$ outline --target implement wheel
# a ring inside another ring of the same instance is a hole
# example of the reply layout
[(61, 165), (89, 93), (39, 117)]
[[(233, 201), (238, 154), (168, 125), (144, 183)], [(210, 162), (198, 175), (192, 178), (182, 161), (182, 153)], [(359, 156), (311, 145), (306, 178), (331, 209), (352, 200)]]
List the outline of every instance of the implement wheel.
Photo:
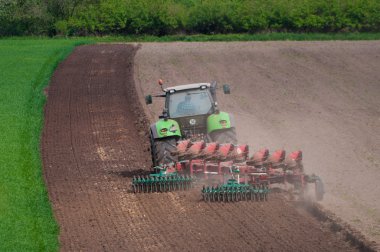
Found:
[(174, 156), (170, 154), (175, 151), (176, 151), (176, 143), (177, 141), (175, 137), (171, 137), (160, 139), (154, 139), (152, 134), (150, 138), (151, 142), (151, 151), (153, 166), (157, 166), (161, 164), (169, 164), (178, 161), (178, 157), (174, 155)]

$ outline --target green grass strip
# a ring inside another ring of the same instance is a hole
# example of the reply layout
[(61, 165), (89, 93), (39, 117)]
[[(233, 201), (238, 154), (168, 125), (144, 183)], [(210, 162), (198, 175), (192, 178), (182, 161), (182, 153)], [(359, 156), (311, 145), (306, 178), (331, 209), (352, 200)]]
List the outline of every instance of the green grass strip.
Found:
[[(71, 37), (65, 38), (69, 40), (85, 42), (89, 43), (100, 42), (207, 42), (218, 41), (222, 42), (245, 41), (322, 41), (345, 40), (353, 41), (360, 40), (380, 40), (380, 33), (301, 33), (286, 33), (275, 32), (271, 33), (247, 34), (221, 34), (207, 35), (203, 34), (185, 35), (179, 35), (157, 36), (147, 35), (105, 36)], [(27, 37), (12, 37), (13, 40), (44, 40), (48, 39), (47, 37)], [(49, 38), (51, 40), (62, 40), (62, 37), (58, 36), (54, 38)], [(11, 38), (2, 38), (6, 40)]]
[(45, 100), (42, 89), (47, 85), (54, 70), (60, 61), (64, 59), (80, 41), (64, 40), (18, 40), (6, 39), (0, 41), (0, 66), (1, 70), (0, 83), (0, 224), (0, 251), (58, 251), (58, 239), (59, 228), (53, 216), (42, 176), (40, 149), (40, 138), (43, 121), (43, 107)]

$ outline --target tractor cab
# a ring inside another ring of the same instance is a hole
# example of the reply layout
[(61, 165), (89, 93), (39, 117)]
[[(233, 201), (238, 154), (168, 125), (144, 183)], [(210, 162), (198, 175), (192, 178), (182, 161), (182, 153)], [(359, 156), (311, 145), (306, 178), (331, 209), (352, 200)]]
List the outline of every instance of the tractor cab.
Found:
[(190, 116), (211, 114), (214, 113), (216, 105), (210, 91), (210, 83), (198, 83), (200, 84), (181, 85), (183, 86), (172, 87), (164, 89), (166, 94), (166, 98), (165, 107), (167, 111), (170, 118), (177, 118)]
[(168, 117), (178, 122), (183, 137), (187, 139), (199, 140), (203, 140), (206, 138), (207, 126), (207, 119), (209, 115), (218, 111), (216, 103), (210, 91), (211, 85), (210, 83), (198, 83), (166, 88), (164, 90), (166, 94), (165, 107), (164, 111), (166, 111)]

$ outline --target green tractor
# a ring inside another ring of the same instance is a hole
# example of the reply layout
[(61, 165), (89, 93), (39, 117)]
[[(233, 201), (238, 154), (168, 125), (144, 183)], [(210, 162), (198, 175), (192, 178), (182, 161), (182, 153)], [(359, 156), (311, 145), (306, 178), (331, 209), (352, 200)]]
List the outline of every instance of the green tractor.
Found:
[[(164, 88), (161, 79), (159, 83), (164, 94), (154, 95), (153, 97), (161, 97), (165, 98), (165, 105), (162, 115), (159, 116), (159, 120), (150, 126), (150, 137), (153, 166), (155, 167), (177, 162), (179, 157), (175, 155), (177, 141), (181, 140), (202, 141), (206, 142), (231, 143), (236, 144), (237, 140), (234, 120), (232, 115), (219, 110), (216, 96), (217, 82), (205, 83), (197, 83)], [(222, 86), (224, 94), (230, 94), (230, 86), (226, 84)], [(145, 96), (146, 104), (152, 104), (152, 95)]]
[[(165, 99), (165, 106), (159, 120), (150, 126), (150, 136), (153, 167), (153, 173), (147, 176), (135, 176), (132, 181), (132, 188), (134, 193), (147, 192), (167, 192), (190, 189), (196, 179), (207, 183), (201, 191), (203, 200), (213, 202), (232, 202), (244, 200), (266, 201), (272, 184), (292, 184), (301, 197), (308, 183), (315, 183), (317, 200), (321, 200), (324, 192), (321, 179), (317, 176), (304, 174), (302, 160), (302, 151), (293, 151), (286, 157), (285, 150), (278, 150), (270, 154), (268, 149), (262, 149), (249, 158), (249, 149), (247, 144), (237, 144), (235, 125), (232, 115), (219, 110), (216, 95), (217, 86), (216, 82), (190, 84), (164, 88), (162, 81), (158, 81), (164, 94), (154, 95)], [(224, 94), (230, 94), (230, 89), (227, 84), (222, 86)], [(152, 95), (147, 95), (145, 99), (147, 104), (152, 104)], [(225, 175), (232, 177), (225, 182)], [(218, 185), (209, 186), (217, 181)]]

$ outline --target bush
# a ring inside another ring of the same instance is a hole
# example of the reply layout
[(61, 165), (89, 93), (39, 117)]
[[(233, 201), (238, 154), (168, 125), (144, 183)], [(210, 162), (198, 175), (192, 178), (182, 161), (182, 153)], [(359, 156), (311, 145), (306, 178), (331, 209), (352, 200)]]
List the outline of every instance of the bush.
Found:
[(125, 10), (126, 6), (124, 0), (114, 0), (110, 1), (102, 1), (98, 4), (90, 4), (87, 6), (77, 10), (77, 11), (73, 16), (69, 18), (68, 23), (68, 31), (69, 35), (78, 34), (78, 35), (99, 34), (116, 34), (125, 28), (126, 22), (126, 14)]
[(29, 0), (22, 1), (16, 0), (0, 0), (0, 35), (48, 34), (54, 31), (58, 34), (67, 35), (78, 35), (133, 34), (164, 35), (188, 33), (202, 33), (206, 34), (225, 33), (291, 32), (380, 32), (380, 0), (289, 0), (285, 1), (271, 0), (133, 0)]
[(161, 35), (172, 34), (180, 31), (183, 27), (184, 19), (185, 19), (184, 14), (185, 7), (173, 0), (161, 1), (139, 0), (141, 1), (128, 0), (127, 3), (127, 21), (125, 33), (132, 34), (144, 34)]
[(234, 20), (236, 23), (237, 20), (233, 18), (238, 6), (237, 2), (231, 1), (221, 1), (205, 0), (200, 2), (194, 6), (189, 10), (189, 17), (187, 25), (187, 29), (191, 32), (210, 34), (211, 33), (229, 33), (234, 31)]
[(55, 28), (56, 34), (61, 35), (68, 35), (68, 25), (67, 21), (63, 20), (60, 20), (56, 22), (54, 26)]
[(47, 12), (46, 6), (42, 2), (38, 0), (29, 0), (23, 1), (9, 0), (0, 1), (0, 35), (21, 35), (28, 34), (26, 35), (41, 34), (48, 34), (52, 26), (52, 18)]

